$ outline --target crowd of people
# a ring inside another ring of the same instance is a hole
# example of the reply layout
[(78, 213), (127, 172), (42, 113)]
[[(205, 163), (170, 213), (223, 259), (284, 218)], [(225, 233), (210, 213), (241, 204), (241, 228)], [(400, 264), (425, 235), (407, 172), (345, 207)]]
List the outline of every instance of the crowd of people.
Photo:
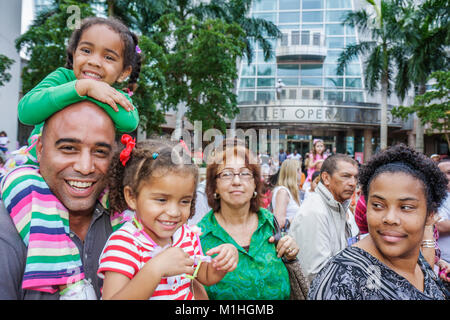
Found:
[[(157, 140), (138, 141), (127, 133), (137, 129), (139, 117), (130, 97), (139, 75), (140, 55), (137, 38), (126, 26), (112, 18), (88, 18), (73, 34), (69, 42), (66, 68), (58, 68), (19, 102), (19, 119), (24, 123), (36, 126), (23, 153), (27, 158), (0, 176), (0, 257), (0, 268), (0, 299), (105, 300), (111, 299), (216, 300), (291, 299), (294, 283), (288, 265), (298, 265), (308, 288), (307, 299), (345, 299), (440, 300), (449, 299), (450, 266), (450, 159), (435, 161), (403, 145), (392, 146), (377, 153), (362, 166), (348, 155), (326, 153), (322, 139), (317, 139), (303, 169), (301, 156), (295, 150), (289, 157), (282, 151), (275, 171), (270, 160), (253, 154), (241, 140), (225, 139), (207, 163), (205, 180), (200, 181), (198, 167), (173, 141)], [(126, 78), (129, 85), (123, 90), (113, 89), (112, 84), (121, 84)], [(282, 231), (278, 238), (277, 225)]]

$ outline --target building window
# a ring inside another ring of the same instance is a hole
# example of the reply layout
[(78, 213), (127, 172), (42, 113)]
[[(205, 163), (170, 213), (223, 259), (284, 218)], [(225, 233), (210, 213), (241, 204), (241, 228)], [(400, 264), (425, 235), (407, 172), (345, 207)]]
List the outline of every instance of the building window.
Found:
[(301, 85), (304, 86), (322, 86), (322, 78), (320, 77), (312, 78), (302, 77), (301, 80)]
[(344, 42), (344, 37), (327, 37), (326, 39), (326, 43), (327, 47), (331, 49), (335, 48), (340, 49), (338, 48), (343, 48), (345, 47)]
[[(279, 0), (279, 10), (293, 10), (300, 9), (300, 0)], [(276, 3), (277, 2), (272, 0), (272, 2), (276, 4)]]
[(323, 7), (323, 0), (304, 0), (302, 1), (303, 7), (301, 8), (306, 9), (322, 9)]
[(325, 75), (329, 76), (333, 76), (342, 75), (337, 73), (337, 65), (335, 64), (326, 64), (324, 68), (325, 68)]
[(308, 89), (302, 89), (302, 99), (308, 100), (309, 98), (310, 100), (310, 90)]
[(304, 23), (319, 22), (323, 22), (323, 12), (321, 11), (303, 11), (302, 14), (302, 22)]
[(240, 84), (240, 88), (254, 88), (255, 86), (255, 79), (253, 78), (241, 78)]
[(343, 92), (339, 91), (324, 91), (324, 99), (328, 101), (339, 101), (339, 102), (343, 101)]
[(258, 78), (257, 81), (257, 87), (274, 87), (275, 85), (275, 79), (273, 78)]
[(269, 64), (262, 64), (258, 65), (258, 70), (257, 74), (260, 76), (275, 76), (275, 65)]
[(244, 62), (246, 63), (242, 63), (241, 76), (254, 76), (255, 74), (255, 66), (254, 64), (248, 65), (248, 63)]
[(321, 44), (321, 34), (319, 33), (314, 33), (313, 36), (313, 45), (316, 46), (320, 46)]
[(268, 21), (270, 21), (275, 24), (276, 24), (276, 14), (274, 13), (255, 13), (254, 12), (253, 17), (258, 18), (264, 19)]
[(343, 78), (325, 78), (325, 87), (330, 88), (342, 88), (343, 86)]
[(345, 75), (350, 76), (361, 76), (361, 72), (360, 65), (358, 64), (348, 64), (345, 68)]
[(238, 96), (238, 103), (243, 102), (247, 102), (256, 100), (255, 99), (255, 92), (253, 91), (239, 91)]
[(283, 77), (299, 77), (299, 64), (279, 64), (277, 65), (278, 71), (277, 75)]
[(276, 61), (276, 57), (275, 52), (271, 51), (272, 55), (271, 58), (269, 58), (266, 62), (264, 59), (264, 52), (262, 51), (258, 51), (257, 54), (257, 62), (260, 63), (271, 63)]
[(288, 40), (289, 34), (287, 33), (282, 33), (281, 41), (280, 45), (281, 43), (281, 46), (288, 46), (289, 42), (288, 44)]
[(310, 41), (310, 32), (306, 30), (303, 30), (301, 34), (301, 44), (304, 45), (309, 45)]
[(295, 30), (291, 32), (291, 45), (299, 45), (300, 43), (300, 32)]
[(327, 8), (331, 9), (350, 9), (352, 8), (351, 4), (351, 0), (326, 0), (327, 6)]
[(364, 102), (363, 95), (363, 93), (359, 91), (358, 92), (346, 91), (345, 96), (345, 100), (349, 102)]
[(340, 24), (327, 24), (326, 27), (326, 34), (329, 35), (344, 35), (344, 26), (343, 26)]
[(279, 15), (279, 23), (299, 23), (300, 21), (300, 16), (299, 12), (280, 12)]
[(252, 10), (255, 11), (271, 11), (276, 10), (276, 1), (270, 0), (260, 0), (256, 1), (253, 1), (252, 4), (253, 5)]
[(299, 79), (297, 78), (290, 78), (282, 77), (284, 78), (280, 78), (286, 87), (287, 86), (298, 86)]
[(312, 99), (316, 100), (320, 100), (321, 98), (321, 90), (314, 90), (312, 91), (313, 93)]
[(346, 87), (353, 88), (362, 88), (362, 83), (361, 78), (346, 78), (345, 83)]
[(334, 11), (327, 11), (326, 14), (326, 21), (329, 22), (342, 22), (350, 11), (346, 10), (341, 10), (337, 11), (333, 10)]
[(262, 100), (264, 101), (275, 100), (275, 91), (257, 91), (257, 99), (258, 101)]
[(301, 66), (300, 73), (302, 77), (315, 76), (322, 76), (323, 70), (323, 65), (321, 64), (302, 64)]

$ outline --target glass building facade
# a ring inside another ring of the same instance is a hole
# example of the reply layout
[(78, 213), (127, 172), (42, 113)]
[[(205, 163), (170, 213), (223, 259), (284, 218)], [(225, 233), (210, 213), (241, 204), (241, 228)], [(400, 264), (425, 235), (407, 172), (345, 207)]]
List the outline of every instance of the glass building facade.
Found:
[[(353, 154), (357, 152), (369, 155), (377, 148), (379, 129), (379, 106), (372, 97), (371, 102), (364, 87), (362, 62), (360, 58), (355, 58), (340, 75), (337, 71), (337, 59), (346, 46), (358, 42), (358, 31), (341, 23), (347, 13), (355, 9), (355, 1), (349, 0), (255, 0), (252, 5), (251, 16), (273, 22), (282, 32), (281, 39), (270, 39), (273, 48), (273, 54), (271, 60), (265, 61), (263, 51), (257, 43), (252, 43), (255, 54), (251, 64), (244, 58), (240, 63), (238, 87), (238, 103), (241, 111), (236, 120), (236, 128), (277, 128), (280, 132), (280, 141), (283, 148), (292, 151), (296, 148), (303, 156), (311, 149), (313, 139), (322, 138), (329, 149), (336, 148), (338, 152)], [(390, 126), (402, 127), (400, 123), (389, 123)]]
[[(246, 60), (241, 62), (241, 70), (238, 97), (239, 102), (258, 100), (275, 100), (276, 92), (275, 86), (277, 81), (281, 79), (285, 89), (282, 98), (361, 102), (366, 102), (363, 86), (361, 65), (358, 60), (348, 65), (343, 74), (336, 74), (336, 63), (339, 56), (345, 46), (357, 41), (356, 31), (352, 28), (341, 24), (343, 18), (352, 8), (352, 0), (260, 0), (253, 3), (252, 16), (256, 18), (263, 18), (276, 24), (284, 36), (278, 41), (272, 39), (273, 51), (273, 59), (264, 62), (263, 52), (258, 45), (254, 43), (255, 59), (249, 66)], [(289, 55), (280, 55), (281, 48), (289, 46), (302, 46), (307, 49), (317, 47), (317, 55), (300, 52), (301, 56)]]

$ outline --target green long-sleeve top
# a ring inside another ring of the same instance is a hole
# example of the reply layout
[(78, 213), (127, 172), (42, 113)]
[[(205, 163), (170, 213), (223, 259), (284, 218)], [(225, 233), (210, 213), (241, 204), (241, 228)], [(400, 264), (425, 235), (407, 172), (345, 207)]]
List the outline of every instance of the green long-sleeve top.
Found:
[[(37, 132), (41, 127), (43, 122), (53, 114), (67, 106), (74, 103), (85, 100), (89, 100), (95, 103), (104, 109), (112, 119), (116, 127), (119, 132), (129, 132), (133, 131), (138, 127), (139, 121), (139, 116), (136, 108), (132, 111), (128, 112), (118, 104), (119, 112), (114, 111), (108, 104), (102, 103), (88, 96), (79, 96), (75, 88), (76, 78), (72, 69), (59, 68), (46, 77), (34, 88), (25, 95), (20, 101), (18, 107), (18, 116), (20, 121), (26, 125), (38, 125), (33, 132)], [(131, 102), (130, 96), (119, 90), (117, 91), (121, 92)]]

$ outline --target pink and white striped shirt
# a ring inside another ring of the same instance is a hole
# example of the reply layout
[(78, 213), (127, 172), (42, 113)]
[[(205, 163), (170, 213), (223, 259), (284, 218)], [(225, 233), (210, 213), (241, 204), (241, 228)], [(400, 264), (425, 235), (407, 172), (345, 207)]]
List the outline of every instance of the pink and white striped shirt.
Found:
[[(108, 271), (118, 272), (132, 279), (147, 262), (158, 252), (160, 248), (155, 242), (143, 235), (135, 225), (129, 220), (118, 230), (111, 235), (106, 244), (100, 257), (99, 268), (97, 273), (100, 278), (104, 278), (104, 273)], [(169, 277), (163, 277), (150, 299), (161, 300), (193, 300), (194, 296), (190, 289), (191, 280), (183, 275)], [(195, 255), (201, 255), (202, 253), (200, 242), (197, 234), (190, 229), (188, 225), (184, 224), (173, 234), (173, 247), (179, 247), (189, 254), (193, 259)]]

